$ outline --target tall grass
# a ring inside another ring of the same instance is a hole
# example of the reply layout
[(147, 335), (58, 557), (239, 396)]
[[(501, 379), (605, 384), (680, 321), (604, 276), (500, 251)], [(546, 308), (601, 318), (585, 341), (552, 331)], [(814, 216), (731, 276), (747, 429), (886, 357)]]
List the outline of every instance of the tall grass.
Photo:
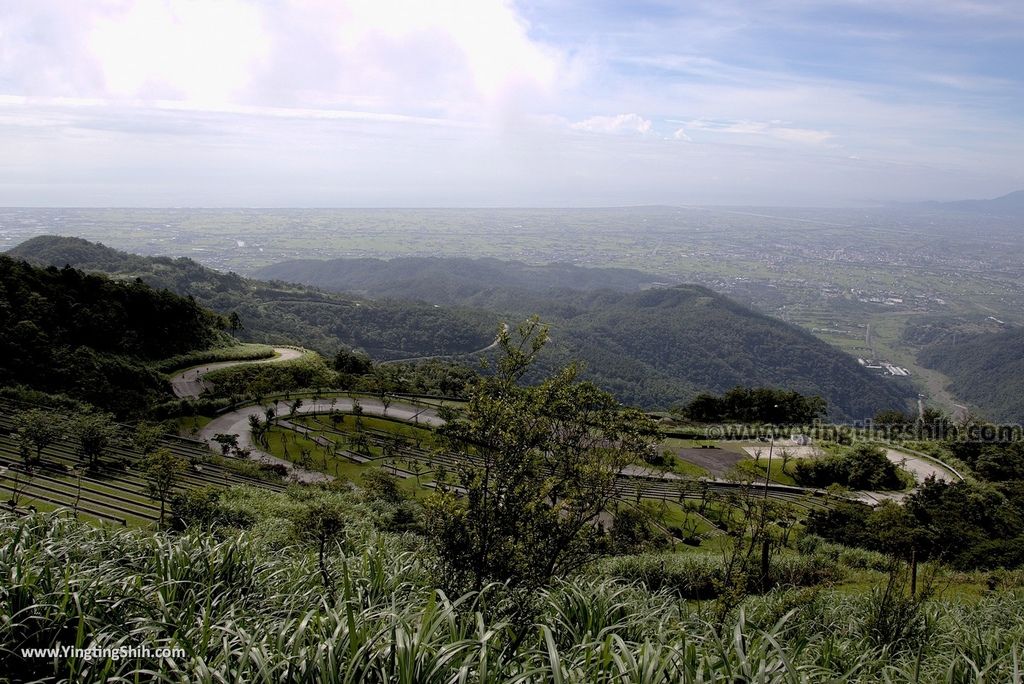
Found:
[[(431, 588), (423, 554), (406, 551), (398, 539), (367, 533), (341, 542), (329, 558), (337, 589), (325, 593), (313, 553), (305, 548), (268, 546), (244, 532), (222, 538), (198, 531), (175, 536), (87, 526), (57, 514), (19, 518), (3, 513), (0, 517), (0, 659), (0, 674), (13, 680), (251, 682), (637, 682), (802, 682), (815, 681), (1020, 682), (1024, 637), (1024, 596), (1015, 592), (995, 592), (974, 603), (929, 602), (924, 608), (928, 637), (901, 645), (880, 644), (870, 638), (871, 595), (843, 596), (826, 591), (778, 591), (749, 600), (723, 624), (711, 624), (701, 604), (683, 600), (671, 590), (656, 591), (620, 580), (576, 578), (560, 582), (535, 596), (540, 616), (525, 630), (494, 617), (487, 604), (501, 597), (501, 587), (453, 598)], [(57, 645), (181, 647), (187, 655), (176, 659), (102, 660), (23, 660), (20, 648)]]

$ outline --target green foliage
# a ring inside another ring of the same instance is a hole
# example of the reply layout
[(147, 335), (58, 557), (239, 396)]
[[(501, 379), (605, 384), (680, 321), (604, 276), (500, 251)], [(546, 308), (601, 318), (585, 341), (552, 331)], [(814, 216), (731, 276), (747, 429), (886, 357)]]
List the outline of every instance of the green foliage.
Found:
[(459, 491), (442, 491), (427, 502), (427, 533), (439, 556), (442, 580), (445, 587), (482, 589), (489, 581), (507, 582), (512, 586), (540, 587), (552, 577), (572, 571), (599, 551), (600, 534), (594, 523), (618, 495), (620, 469), (639, 460), (653, 448), (654, 425), (640, 412), (621, 408), (610, 395), (576, 379), (576, 368), (570, 367), (538, 385), (526, 388), (518, 384), (548, 340), (547, 328), (531, 318), (514, 333), (502, 328), (498, 340), (500, 355), (493, 374), (481, 379), (474, 387), (464, 411), (450, 415), (439, 433), (455, 449), (470, 456), (459, 469)]
[(189, 468), (188, 460), (171, 452), (165, 448), (158, 448), (144, 456), (140, 463), (142, 474), (147, 483), (151, 496), (160, 502), (160, 513), (159, 522), (162, 527), (164, 520), (166, 503), (172, 490), (179, 482)]
[(336, 383), (337, 376), (317, 353), (310, 352), (297, 359), (269, 364), (245, 364), (217, 370), (207, 374), (206, 379), (214, 385), (213, 396), (218, 397), (264, 396), (268, 394), (331, 387)]
[(270, 358), (275, 355), (274, 348), (268, 345), (252, 344), (231, 344), (231, 345), (195, 351), (164, 359), (153, 365), (153, 369), (163, 373), (169, 373), (176, 370), (213, 362), (244, 360), (256, 360)]
[(792, 470), (793, 477), (800, 485), (823, 488), (836, 484), (850, 489), (875, 491), (896, 490), (905, 488), (907, 483), (895, 463), (888, 459), (884, 450), (870, 444), (860, 444), (854, 447), (822, 457), (797, 460)]
[(779, 425), (810, 425), (827, 413), (826, 401), (818, 396), (806, 397), (796, 392), (765, 387), (757, 388), (736, 387), (719, 396), (703, 393), (681, 408), (680, 413), (689, 420), (705, 423), (763, 423)]
[(20, 411), (13, 416), (14, 428), (20, 443), (20, 448), (26, 461), (32, 459), (38, 465), (42, 460), (42, 451), (51, 444), (63, 438), (68, 428), (67, 423), (63, 415), (48, 410), (32, 408)]
[(366, 354), (346, 349), (340, 349), (335, 355), (333, 359), (333, 366), (334, 370), (341, 374), (354, 375), (363, 375), (369, 373), (372, 369), (372, 363), (370, 359)]
[(0, 258), (0, 385), (24, 384), (45, 392), (64, 393), (122, 415), (139, 415), (168, 388), (164, 379), (146, 365), (153, 360), (186, 353), (220, 343), (225, 338), (218, 328), (223, 319), (199, 307), (195, 301), (133, 281), (116, 281), (101, 275), (87, 275), (71, 268), (37, 268), (4, 256)]
[(363, 349), (375, 358), (401, 358), (464, 353), (482, 348), (491, 342), (498, 317), (490, 313), (460, 309), (437, 308), (428, 303), (389, 301), (374, 302), (347, 295), (326, 293), (312, 288), (280, 282), (263, 282), (244, 278), (234, 273), (219, 273), (187, 258), (147, 257), (129, 254), (76, 238), (41, 236), (22, 243), (15, 250), (19, 256), (59, 265), (69, 264), (84, 269), (103, 271), (125, 277), (138, 278), (156, 288), (194, 297), (197, 302), (225, 316), (237, 313), (244, 327), (234, 333), (241, 339), (265, 344), (300, 343), (325, 355), (333, 355), (339, 347)]
[(69, 431), (76, 441), (80, 458), (91, 468), (97, 467), (100, 460), (121, 435), (120, 430), (114, 421), (114, 417), (108, 414), (98, 413), (85, 413), (71, 418), (69, 425)]
[(1015, 568), (1024, 566), (1024, 490), (1019, 487), (927, 480), (907, 498), (905, 506), (888, 503), (873, 509), (862, 504), (842, 503), (829, 509), (812, 511), (808, 517), (805, 529), (809, 532), (843, 544), (877, 550), (907, 558), (915, 551), (920, 559), (934, 558), (960, 569)]
[[(730, 579), (727, 565), (720, 554), (686, 552), (649, 554), (618, 557), (602, 561), (597, 570), (599, 576), (640, 582), (651, 591), (666, 590), (681, 598), (691, 600), (705, 600), (719, 597), (736, 578)], [(769, 569), (768, 587), (808, 587), (842, 580), (845, 571), (836, 564), (826, 562), (823, 556), (786, 555), (773, 557)], [(753, 588), (754, 578), (746, 578)]]
[(952, 380), (956, 396), (977, 407), (991, 420), (1013, 423), (1024, 423), (1024, 356), (1020, 353), (1024, 345), (1024, 328), (994, 333), (990, 332), (959, 336), (938, 341), (925, 347), (918, 355), (918, 360), (922, 365), (939, 370)]
[[(721, 622), (713, 623), (705, 612), (668, 591), (655, 592), (614, 579), (572, 578), (536, 592), (537, 624), (525, 630), (488, 618), (499, 595), (492, 590), (450, 598), (429, 586), (422, 561), (396, 537), (347, 535), (326, 557), (338, 585), (332, 598), (324, 597), (316, 552), (305, 546), (265, 546), (259, 524), (246, 532), (215, 536), (194, 530), (175, 535), (92, 528), (61, 516), (0, 516), (0, 565), (6, 579), (0, 600), (0, 670), (14, 681), (62, 680), (86, 683), (139, 678), (157, 682), (210, 681), (425, 684), (458, 681), (469, 671), (476, 683), (551, 681), (577, 682), (840, 681), (863, 684), (881, 681), (961, 682), (1015, 680), (1024, 651), (1024, 599), (1003, 591), (970, 602), (928, 601), (920, 605), (917, 621), (928, 626), (927, 639), (879, 643), (876, 596), (782, 591), (751, 599)], [(21, 658), (20, 649), (68, 646), (105, 648), (123, 645), (184, 648), (184, 658)], [(260, 512), (305, 504), (284, 494), (260, 508), (256, 498), (240, 492)]]

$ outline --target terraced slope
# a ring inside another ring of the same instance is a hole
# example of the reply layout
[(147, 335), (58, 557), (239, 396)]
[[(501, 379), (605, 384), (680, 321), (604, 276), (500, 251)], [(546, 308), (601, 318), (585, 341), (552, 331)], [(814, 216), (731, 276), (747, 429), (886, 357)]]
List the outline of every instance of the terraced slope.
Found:
[[(42, 510), (64, 508), (76, 511), (79, 516), (92, 521), (129, 526), (143, 526), (155, 523), (159, 517), (159, 502), (150, 497), (147, 484), (141, 472), (133, 466), (142, 456), (124, 445), (109, 449), (102, 467), (94, 471), (82, 468), (73, 440), (64, 440), (44, 449), (41, 463), (28, 474), (25, 470), (13, 430), (12, 413), (17, 408), (12, 405), (0, 403), (0, 500), (8, 505), (17, 490), (17, 507), (24, 509), (31, 507)], [(287, 485), (283, 480), (274, 481), (259, 479), (243, 474), (226, 459), (212, 455), (204, 443), (168, 435), (161, 440), (161, 446), (193, 463), (178, 489), (192, 489), (208, 486), (222, 487), (245, 485), (280, 491)]]

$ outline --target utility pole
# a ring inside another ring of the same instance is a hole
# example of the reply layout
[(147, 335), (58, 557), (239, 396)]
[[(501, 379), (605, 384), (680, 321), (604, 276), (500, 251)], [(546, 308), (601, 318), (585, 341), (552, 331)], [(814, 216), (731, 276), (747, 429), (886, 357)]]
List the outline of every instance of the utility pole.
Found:
[[(773, 449), (775, 437), (775, 429), (774, 424), (770, 424), (771, 432), (771, 439), (768, 457), (765, 481), (764, 495), (764, 499), (767, 500), (769, 488), (771, 463)], [(778, 403), (773, 406), (774, 410), (778, 408)]]

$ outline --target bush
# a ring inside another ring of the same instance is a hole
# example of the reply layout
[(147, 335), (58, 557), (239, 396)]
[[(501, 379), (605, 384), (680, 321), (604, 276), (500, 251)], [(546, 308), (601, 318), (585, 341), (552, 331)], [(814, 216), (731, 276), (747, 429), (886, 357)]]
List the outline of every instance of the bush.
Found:
[(821, 458), (798, 460), (793, 469), (793, 476), (797, 483), (805, 486), (824, 487), (836, 484), (853, 489), (864, 490), (897, 490), (905, 488), (906, 484), (899, 468), (887, 458), (883, 449), (870, 445), (862, 444), (842, 453), (830, 455)]
[(275, 352), (271, 346), (259, 344), (237, 344), (229, 346), (224, 346), (177, 355), (160, 361), (152, 365), (153, 370), (163, 373), (170, 373), (176, 370), (213, 362), (244, 360), (256, 360), (274, 357)]

